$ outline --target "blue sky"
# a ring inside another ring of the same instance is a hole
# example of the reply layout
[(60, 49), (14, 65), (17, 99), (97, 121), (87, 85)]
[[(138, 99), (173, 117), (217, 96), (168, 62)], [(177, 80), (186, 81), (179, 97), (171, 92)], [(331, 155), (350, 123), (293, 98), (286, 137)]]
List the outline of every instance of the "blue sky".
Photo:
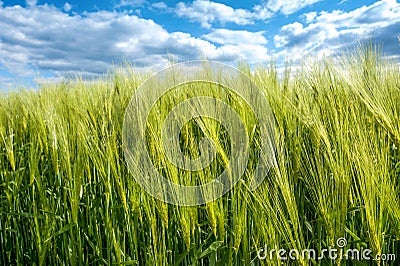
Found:
[(138, 67), (162, 68), (171, 60), (180, 61), (206, 58), (232, 64), (241, 60), (253, 65), (267, 63), (273, 58), (280, 64), (289, 59), (295, 63), (305, 57), (317, 58), (327, 55), (339, 54), (358, 42), (372, 38), (383, 46), (385, 55), (398, 59), (400, 54), (400, 4), (394, 0), (368, 1), (292, 0), (210, 1), (206, 0), (182, 1), (112, 0), (111, 1), (77, 0), (37, 1), (33, 0), (0, 0), (0, 89), (6, 89), (18, 86), (36, 86), (42, 83), (59, 81), (68, 76), (98, 77), (111, 70), (113, 65), (126, 61)]

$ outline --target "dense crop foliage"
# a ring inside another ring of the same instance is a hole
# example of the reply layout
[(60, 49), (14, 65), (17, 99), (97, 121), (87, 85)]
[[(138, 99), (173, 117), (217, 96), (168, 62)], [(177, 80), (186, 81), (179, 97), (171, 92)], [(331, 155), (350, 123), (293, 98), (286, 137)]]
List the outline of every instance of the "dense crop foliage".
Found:
[[(239, 67), (262, 89), (269, 101), (276, 121), (276, 162), (261, 186), (251, 193), (248, 188), (257, 155), (258, 136), (255, 118), (249, 108), (227, 91), (210, 91), (199, 85), (197, 92), (209, 93), (231, 104), (245, 122), (253, 150), (247, 170), (240, 182), (228, 193), (216, 201), (197, 207), (178, 207), (155, 200), (137, 185), (127, 169), (122, 146), (122, 126), (125, 110), (135, 90), (147, 76), (134, 72), (116, 72), (112, 79), (91, 83), (81, 81), (45, 86), (36, 91), (20, 90), (0, 97), (0, 264), (31, 264), (44, 265), (67, 264), (201, 265), (230, 264), (238, 265), (281, 264), (277, 257), (260, 261), (256, 253), (261, 247), (304, 250), (310, 247), (320, 251), (329, 246), (335, 247), (337, 238), (345, 237), (348, 242), (346, 248), (370, 248), (374, 255), (393, 253), (399, 256), (400, 222), (400, 72), (398, 64), (385, 62), (373, 46), (337, 61), (329, 59), (291, 71), (287, 69), (281, 78), (273, 64), (251, 72), (246, 66)], [(147, 146), (153, 156), (153, 161), (163, 174), (175, 181), (191, 184), (221, 172), (225, 164), (225, 155), (229, 153), (229, 137), (220, 125), (207, 119), (201, 124), (188, 122), (181, 134), (182, 150), (190, 156), (198, 156), (198, 142), (205, 127), (210, 128), (218, 147), (217, 161), (204, 171), (189, 177), (176, 171), (159, 153), (159, 144), (153, 134), (149, 133)], [(349, 264), (349, 260), (342, 259), (334, 262), (326, 258), (320, 261), (301, 259), (291, 264)], [(163, 118), (171, 108), (167, 102), (160, 102), (152, 115)], [(149, 122), (149, 132), (157, 132), (159, 121), (155, 118)], [(178, 98), (192, 97), (190, 92)], [(391, 264), (398, 265), (398, 259)], [(382, 265), (387, 262), (375, 261)]]

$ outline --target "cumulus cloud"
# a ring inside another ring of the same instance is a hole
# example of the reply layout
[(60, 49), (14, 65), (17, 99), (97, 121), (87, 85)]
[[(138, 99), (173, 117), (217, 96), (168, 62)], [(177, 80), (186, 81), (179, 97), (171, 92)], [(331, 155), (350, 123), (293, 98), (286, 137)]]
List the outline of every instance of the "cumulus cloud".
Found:
[[(64, 71), (75, 70), (101, 72), (113, 61), (124, 56), (137, 57), (139, 61), (145, 61), (146, 53), (131, 51), (125, 55), (117, 47), (118, 43), (123, 42), (132, 37), (144, 42), (150, 38), (156, 41), (168, 34), (164, 29), (150, 20), (144, 20), (134, 16), (103, 11), (81, 15), (68, 15), (51, 6), (38, 6), (29, 10), (19, 6), (0, 8), (0, 21), (2, 45), (0, 52), (0, 62), (7, 67), (11, 62), (22, 65), (18, 68), (9, 68), (13, 72), (28, 64), (32, 64), (36, 67), (44, 69), (50, 69), (58, 71)], [(139, 50), (144, 49), (140, 46)]]
[(168, 10), (169, 9), (165, 2), (155, 2), (157, 3), (153, 3), (151, 6), (157, 9), (166, 10)]
[(236, 9), (221, 3), (213, 2), (209, 0), (196, 0), (189, 4), (180, 1), (175, 7), (168, 7), (163, 1), (152, 5), (161, 10), (175, 13), (177, 16), (187, 18), (191, 21), (200, 23), (203, 28), (210, 29), (214, 23), (219, 23), (223, 25), (226, 23), (233, 23), (239, 25), (248, 25), (253, 24), (258, 21), (264, 21), (272, 17), (276, 13), (281, 13), (287, 15), (297, 12), (307, 6), (311, 5), (320, 1), (321, 0), (270, 0), (261, 4), (254, 5), (251, 10), (247, 9)]
[(251, 32), (243, 30), (216, 29), (211, 32), (211, 33), (203, 35), (203, 38), (212, 42), (222, 44), (248, 44), (263, 45), (267, 44), (267, 40), (263, 35), (264, 31), (255, 32)]
[(31, 7), (36, 6), (37, 2), (37, 0), (26, 0), (26, 5)]
[(309, 13), (302, 16), (306, 19), (306, 24), (296, 22), (282, 26), (279, 33), (274, 38), (275, 46), (282, 49), (289, 49), (301, 50), (303, 54), (313, 52), (319, 52), (323, 51), (330, 53), (343, 50), (345, 48), (355, 44), (355, 42), (367, 39), (372, 38), (379, 43), (384, 43), (387, 52), (392, 53), (397, 50), (395, 46), (398, 45), (397, 35), (400, 31), (400, 4), (393, 0), (382, 0), (368, 6), (363, 6), (352, 11), (348, 12), (337, 10), (330, 12), (321, 11), (317, 14)]
[(72, 7), (67, 1), (64, 5), (64, 11), (69, 12), (72, 8)]
[(269, 9), (275, 13), (281, 12), (283, 14), (288, 15), (296, 12), (306, 7), (316, 3), (320, 1), (321, 0), (269, 0), (266, 5), (268, 9)]
[(250, 63), (259, 63), (267, 61), (270, 57), (268, 49), (264, 46), (267, 44), (267, 40), (263, 35), (264, 31), (256, 32), (251, 32), (243, 30), (214, 29), (211, 33), (203, 35), (202, 38), (214, 43), (221, 45), (217, 51), (217, 57), (228, 61), (233, 60), (239, 58), (244, 60), (249, 61), (248, 58), (252, 58)]
[[(87, 12), (80, 14), (68, 14), (50, 5), (40, 5), (26, 8), (20, 6), (0, 7), (0, 67), (13, 74), (21, 77), (28, 76), (34, 76), (37, 71), (51, 72), (55, 75), (87, 73), (97, 74), (106, 72), (113, 63), (119, 63), (121, 59), (128, 60), (137, 66), (144, 66), (161, 67), (168, 63), (168, 59), (172, 56), (180, 60), (186, 60), (204, 58), (223, 61), (235, 61), (241, 58), (251, 63), (263, 60), (268, 50), (262, 45), (266, 42), (261, 33), (252, 33), (217, 30), (205, 38), (197, 38), (188, 33), (178, 32), (169, 32), (152, 20), (140, 18), (134, 15), (124, 12), (109, 11)], [(216, 45), (224, 36), (231, 39), (220, 45)], [(249, 40), (247, 44), (240, 40), (240, 36)], [(256, 42), (250, 43), (251, 36), (255, 38)]]
[(141, 6), (147, 2), (146, 0), (121, 0), (114, 6), (118, 8), (123, 7), (136, 7)]
[(190, 4), (187, 4), (183, 2), (179, 2), (176, 6), (172, 11), (178, 16), (187, 18), (193, 22), (197, 22), (201, 23), (201, 26), (205, 28), (211, 28), (212, 24), (216, 22), (224, 24), (229, 22), (234, 23), (240, 25), (248, 25), (253, 23), (258, 20), (265, 20), (271, 17), (272, 13), (264, 7), (260, 5), (253, 6), (253, 10), (241, 9), (235, 9), (227, 5), (206, 0), (196, 0)]
[(301, 16), (303, 18), (304, 18), (306, 23), (310, 23), (314, 21), (317, 16), (317, 12), (308, 12), (310, 13), (306, 13)]

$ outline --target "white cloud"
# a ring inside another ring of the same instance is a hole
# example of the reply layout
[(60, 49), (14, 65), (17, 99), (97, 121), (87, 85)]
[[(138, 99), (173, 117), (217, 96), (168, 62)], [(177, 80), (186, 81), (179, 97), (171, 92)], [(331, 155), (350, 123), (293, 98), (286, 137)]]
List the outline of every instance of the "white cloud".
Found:
[(218, 55), (216, 60), (227, 61), (232, 61), (240, 59), (248, 63), (254, 64), (259, 63), (264, 63), (268, 61), (271, 57), (266, 47), (261, 45), (248, 44), (230, 45), (229, 44), (221, 47), (217, 50)]
[[(74, 71), (104, 72), (110, 66), (112, 62), (120, 60), (124, 57), (129, 58), (134, 58), (138, 64), (150, 64), (164, 62), (163, 53), (169, 48), (164, 46), (170, 35), (163, 28), (152, 21), (121, 13), (103, 11), (92, 13), (86, 13), (82, 15), (68, 15), (51, 6), (39, 6), (31, 10), (19, 6), (0, 8), (0, 22), (2, 45), (0, 52), (0, 63), (18, 75), (23, 74), (17, 69), (23, 69), (30, 64), (38, 68), (53, 70), (61, 72)], [(121, 50), (117, 45), (121, 43), (127, 43), (130, 39), (137, 40), (139, 44), (126, 50)], [(149, 56), (154, 50), (151, 46), (158, 44), (158, 50), (157, 54)]]
[(398, 49), (398, 43), (396, 36), (400, 30), (400, 4), (393, 0), (380, 0), (369, 6), (363, 6), (352, 11), (348, 12), (337, 10), (330, 12), (323, 11), (317, 14), (308, 13), (302, 16), (306, 18), (306, 25), (296, 22), (281, 27), (280, 32), (274, 38), (276, 47), (284, 49), (295, 49), (295, 54), (299, 49), (306, 53), (320, 53), (320, 51), (331, 52), (340, 51), (358, 42), (373, 37), (375, 41), (384, 43), (387, 52), (392, 53)]
[(210, 33), (202, 36), (203, 38), (212, 42), (222, 44), (235, 44), (233, 45), (242, 44), (248, 44), (263, 45), (267, 44), (267, 40), (263, 35), (264, 31), (256, 32), (251, 32), (243, 30), (216, 29)]
[[(172, 56), (180, 61), (193, 59), (206, 58), (228, 62), (233, 62), (240, 59), (253, 63), (264, 60), (267, 55), (267, 49), (263, 46), (266, 42), (261, 32), (252, 33), (218, 30), (203, 38), (196, 38), (188, 33), (178, 32), (169, 32), (161, 26), (148, 19), (143, 19), (125, 12), (108, 11), (88, 12), (81, 14), (67, 14), (53, 6), (45, 5), (40, 5), (33, 8), (25, 8), (20, 6), (0, 7), (0, 47), (0, 68), (20, 77), (35, 76), (38, 71), (52, 72), (56, 77), (66, 74), (98, 74), (106, 72), (113, 64), (125, 59), (137, 66), (146, 66), (161, 67), (168, 63), (168, 58)], [(231, 39), (218, 47), (210, 41), (225, 37)], [(249, 41), (240, 41), (241, 36)]]
[(339, 26), (350, 27), (376, 27), (388, 25), (393, 23), (392, 19), (393, 20), (398, 20), (400, 12), (400, 4), (395, 1), (397, 0), (380, 0), (369, 6), (363, 6), (350, 12), (334, 11), (330, 13), (326, 12), (321, 12), (317, 19), (318, 22), (325, 23), (334, 23)]
[(195, 0), (189, 4), (180, 1), (175, 7), (169, 7), (163, 2), (159, 2), (153, 5), (153, 7), (170, 12), (175, 13), (177, 16), (187, 18), (192, 22), (199, 22), (203, 28), (211, 28), (213, 24), (218, 23), (223, 25), (226, 23), (233, 23), (239, 25), (248, 25), (253, 24), (257, 21), (264, 21), (272, 17), (276, 13), (282, 13), (286, 15), (291, 14), (305, 7), (320, 1), (321, 0), (270, 0), (261, 4), (253, 6), (251, 10), (239, 8), (235, 9), (230, 6), (221, 3), (213, 2), (209, 0)]
[(168, 8), (168, 7), (165, 2), (155, 2), (157, 3), (153, 3), (151, 6), (155, 8), (163, 10), (167, 10)]
[(67, 1), (64, 5), (64, 11), (69, 12), (72, 8), (72, 7)]
[(316, 3), (320, 1), (321, 0), (269, 0), (266, 5), (268, 9), (269, 9), (275, 13), (280, 12), (283, 14), (288, 15), (296, 12), (306, 7)]
[(30, 7), (36, 6), (37, 2), (37, 0), (26, 0), (26, 5)]
[(115, 7), (134, 7), (141, 6), (147, 2), (146, 0), (120, 0), (119, 3), (116, 4)]
[(252, 14), (253, 20), (259, 20), (264, 21), (272, 17), (273, 15), (273, 13), (267, 8), (263, 5), (255, 5), (252, 9)]
[(213, 54), (215, 58), (230, 60), (238, 58), (249, 62), (250, 63), (258, 63), (265, 62), (270, 59), (270, 56), (268, 50), (265, 46), (267, 44), (267, 40), (263, 35), (264, 31), (256, 32), (252, 32), (241, 30), (215, 29), (211, 33), (203, 35), (202, 38), (215, 43), (222, 45)]
[(317, 16), (317, 13), (315, 12), (308, 12), (310, 13), (306, 13), (301, 16), (302, 17), (306, 20), (304, 21), (309, 24), (310, 23), (314, 21)]
[(213, 2), (206, 0), (195, 0), (194, 2), (188, 5), (180, 1), (173, 10), (179, 17), (183, 17), (187, 18), (191, 21), (201, 23), (201, 26), (205, 28), (211, 28), (212, 23), (218, 22), (223, 24), (229, 22), (234, 23), (240, 25), (246, 25), (253, 24), (257, 20), (264, 20), (270, 18), (273, 14), (263, 7), (259, 5), (255, 6), (252, 11), (244, 9), (235, 9), (229, 6), (219, 3)]

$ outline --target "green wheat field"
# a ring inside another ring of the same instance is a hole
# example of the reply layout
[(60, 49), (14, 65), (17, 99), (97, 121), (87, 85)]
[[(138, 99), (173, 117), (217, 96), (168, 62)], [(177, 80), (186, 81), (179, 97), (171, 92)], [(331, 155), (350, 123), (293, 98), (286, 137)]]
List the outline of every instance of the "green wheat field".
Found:
[[(137, 184), (126, 166), (122, 141), (122, 128), (125, 111), (134, 92), (151, 74), (138, 71), (133, 68), (119, 68), (101, 81), (89, 82), (80, 79), (44, 86), (36, 90), (20, 89), (4, 93), (0, 97), (0, 265), (283, 265), (400, 265), (400, 69), (398, 63), (386, 60), (376, 47), (370, 45), (347, 53), (340, 58), (326, 58), (321, 61), (306, 60), (299, 68), (288, 67), (282, 74), (273, 63), (252, 70), (245, 64), (239, 64), (239, 69), (250, 77), (264, 93), (269, 102), (275, 121), (276, 162), (261, 185), (254, 192), (248, 189), (257, 162), (260, 140), (257, 123), (250, 109), (236, 94), (220, 88), (206, 88), (200, 84), (190, 91), (182, 89), (167, 95), (155, 106), (148, 124), (147, 147), (155, 166), (168, 179), (191, 185), (207, 182), (223, 171), (230, 153), (230, 139), (223, 127), (215, 121), (204, 119), (201, 125), (193, 121), (187, 122), (180, 135), (180, 148), (188, 157), (199, 157), (199, 141), (205, 136), (202, 128), (206, 127), (218, 147), (216, 160), (208, 168), (192, 173), (177, 170), (164, 156), (157, 135), (161, 121), (176, 103), (197, 93), (220, 98), (238, 112), (248, 132), (251, 150), (246, 171), (233, 189), (215, 201), (197, 207), (185, 207), (170, 205), (153, 198)], [(319, 252), (329, 247), (337, 247), (337, 239), (345, 238), (348, 244), (342, 249), (370, 249), (373, 256), (382, 258), (372, 261), (344, 257), (333, 260), (326, 256), (320, 259), (304, 258), (282, 260), (275, 254), (261, 260), (258, 255), (260, 249), (314, 249)], [(385, 254), (394, 254), (390, 261)]]

